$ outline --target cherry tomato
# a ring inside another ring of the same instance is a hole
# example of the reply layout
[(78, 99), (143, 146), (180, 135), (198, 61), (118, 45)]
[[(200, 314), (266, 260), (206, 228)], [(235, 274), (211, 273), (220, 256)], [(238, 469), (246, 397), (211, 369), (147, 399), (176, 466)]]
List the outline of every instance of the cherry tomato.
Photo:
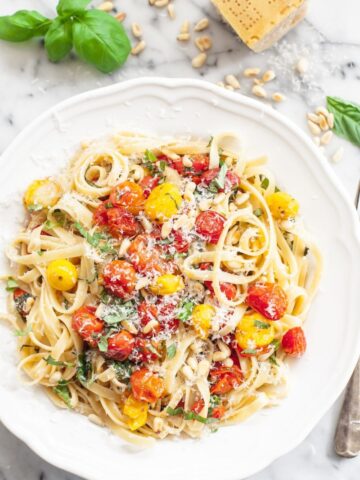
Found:
[(195, 401), (191, 408), (191, 411), (197, 414), (201, 414), (200, 413), (204, 407), (205, 404), (203, 399), (198, 399), (200, 400)]
[(221, 406), (214, 407), (211, 413), (211, 416), (212, 418), (221, 419), (224, 415), (226, 411), (226, 409), (223, 405), (219, 405)]
[(231, 367), (218, 367), (210, 371), (210, 378), (214, 383), (211, 388), (211, 393), (220, 395), (225, 394), (229, 392), (240, 385), (243, 379), (243, 376), (240, 368), (235, 365)]
[(136, 219), (134, 215), (127, 211), (123, 208), (112, 208), (107, 210), (109, 229), (112, 236), (119, 238), (123, 235), (131, 237), (137, 235), (141, 232), (141, 225)]
[(93, 220), (96, 225), (103, 226), (107, 224), (108, 222), (108, 211), (106, 207), (106, 202), (103, 202), (96, 208), (93, 214)]
[(173, 333), (178, 330), (180, 322), (176, 317), (177, 304), (169, 303), (164, 303), (163, 301), (159, 301), (156, 306), (157, 308), (157, 318), (160, 323), (162, 330), (169, 333)]
[(159, 183), (160, 178), (156, 176), (147, 175), (141, 180), (140, 185), (143, 188), (144, 192), (144, 198), (148, 198), (151, 192)]
[(154, 238), (150, 235), (143, 234), (136, 237), (132, 242), (127, 251), (129, 258), (138, 272), (144, 273), (153, 271), (160, 274), (165, 274), (168, 270), (168, 265), (161, 257), (158, 248), (154, 244)]
[(156, 402), (162, 395), (164, 391), (164, 383), (162, 379), (145, 368), (142, 368), (131, 375), (130, 381), (133, 395), (136, 400), (152, 403)]
[(203, 172), (209, 169), (209, 155), (205, 154), (196, 154), (191, 156), (191, 159), (193, 163), (193, 170), (196, 172)]
[[(226, 283), (220, 283), (220, 288), (221, 292), (223, 292), (228, 300), (234, 300), (234, 297), (235, 299), (237, 293), (237, 289), (235, 285), (234, 284)], [(207, 289), (213, 294), (214, 294), (214, 290), (211, 281), (204, 281), (204, 284)]]
[(164, 245), (163, 248), (166, 251), (170, 251), (172, 247), (179, 253), (184, 253), (188, 252), (189, 249), (191, 244), (191, 241), (185, 237), (181, 230), (173, 230), (170, 235), (170, 239), (171, 237), (173, 238), (173, 242), (167, 245)]
[[(240, 184), (240, 180), (239, 176), (235, 173), (229, 170), (226, 174), (224, 188), (217, 190), (220, 192), (228, 192), (232, 190), (232, 189)], [(200, 182), (202, 185), (209, 186), (211, 182), (215, 180), (218, 175), (220, 171), (220, 168), (215, 168), (207, 171), (202, 174)]]
[(132, 334), (125, 330), (123, 330), (108, 339), (108, 348), (106, 356), (114, 359), (119, 361), (123, 361), (129, 357), (134, 348), (135, 344), (134, 338)]
[[(143, 301), (138, 307), (138, 313), (140, 320), (141, 326), (144, 327), (152, 320), (157, 320), (158, 312), (157, 307), (153, 304)], [(157, 325), (159, 326), (157, 326), (150, 331), (146, 336), (151, 336), (158, 333), (161, 329), (160, 324)]]
[(208, 243), (215, 244), (217, 243), (221, 235), (226, 220), (224, 216), (212, 210), (206, 210), (208, 211), (201, 212), (196, 219), (195, 226), (197, 233), (203, 237)]
[(105, 288), (118, 297), (123, 298), (129, 298), (133, 292), (135, 288), (136, 282), (136, 273), (134, 268), (129, 262), (121, 260), (114, 260), (106, 265), (103, 272), (103, 279)]
[(248, 289), (246, 303), (252, 308), (268, 319), (273, 320), (279, 320), (285, 313), (287, 308), (288, 302), (286, 294), (278, 284), (266, 282), (257, 282), (248, 286)]
[(131, 356), (131, 360), (137, 363), (145, 363), (157, 360), (160, 356), (157, 351), (157, 350), (151, 341), (146, 339), (139, 336), (135, 338), (135, 346), (132, 352)]
[(109, 198), (110, 202), (115, 206), (124, 208), (132, 214), (137, 215), (143, 207), (145, 200), (144, 194), (143, 190), (141, 186), (131, 181), (127, 181), (120, 184), (113, 188)]
[(287, 355), (294, 357), (300, 357), (305, 353), (307, 344), (306, 345), (306, 340), (305, 335), (301, 327), (293, 327), (285, 333), (282, 339), (282, 347)]
[(91, 306), (83, 306), (74, 313), (72, 319), (72, 328), (77, 331), (80, 336), (91, 345), (94, 346), (97, 344), (96, 337), (100, 335), (103, 331), (104, 327), (104, 322), (95, 316), (96, 308)]

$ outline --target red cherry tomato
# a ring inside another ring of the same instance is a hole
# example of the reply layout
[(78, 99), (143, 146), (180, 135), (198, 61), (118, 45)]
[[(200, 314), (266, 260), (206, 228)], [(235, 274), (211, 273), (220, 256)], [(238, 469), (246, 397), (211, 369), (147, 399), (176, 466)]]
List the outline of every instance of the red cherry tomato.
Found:
[(136, 282), (136, 273), (134, 268), (129, 262), (121, 260), (114, 260), (106, 265), (103, 272), (103, 279), (105, 288), (118, 297), (123, 298), (129, 298), (133, 292), (135, 288)]
[(158, 185), (160, 178), (155, 176), (147, 175), (141, 180), (140, 184), (144, 191), (144, 197), (147, 199), (153, 189)]
[[(223, 292), (227, 299), (231, 301), (232, 299), (233, 301), (236, 296), (237, 292), (237, 288), (234, 284), (226, 283), (220, 283), (220, 288), (221, 292)], [(214, 294), (214, 290), (211, 281), (204, 281), (204, 284), (207, 289), (213, 294)]]
[(93, 214), (93, 220), (94, 224), (101, 226), (107, 225), (108, 221), (108, 211), (106, 207), (106, 202), (104, 202), (98, 206), (95, 210)]
[(82, 338), (93, 346), (97, 345), (96, 337), (100, 335), (103, 331), (104, 327), (104, 322), (95, 316), (96, 308), (91, 306), (83, 306), (74, 313), (72, 319), (72, 327)]
[(225, 407), (223, 405), (219, 405), (221, 406), (214, 407), (211, 413), (211, 416), (212, 418), (221, 419), (224, 415), (226, 411)]
[(135, 346), (130, 358), (133, 361), (137, 363), (145, 363), (157, 360), (160, 356), (156, 348), (150, 340), (139, 336), (135, 338)]
[(205, 241), (212, 244), (216, 244), (218, 241), (222, 232), (226, 220), (224, 216), (212, 210), (206, 210), (208, 211), (201, 212), (196, 219), (195, 226), (197, 233), (203, 237)]
[(307, 344), (306, 345), (306, 340), (305, 335), (301, 327), (294, 327), (287, 331), (284, 335), (282, 339), (282, 347), (287, 355), (294, 357), (300, 357), (305, 353)]
[[(151, 321), (153, 320), (157, 320), (158, 311), (156, 306), (153, 304), (144, 301), (138, 305), (138, 313), (140, 320), (141, 326), (144, 327)], [(161, 329), (161, 327), (159, 323), (158, 325), (151, 330), (146, 336), (151, 336), (158, 333)]]
[(120, 184), (113, 188), (111, 193), (109, 199), (112, 204), (117, 207), (122, 207), (132, 214), (136, 215), (142, 210), (145, 200), (144, 194), (143, 190), (141, 186), (131, 181), (127, 181)]
[(176, 317), (177, 304), (170, 303), (166, 303), (160, 300), (156, 305), (157, 309), (157, 318), (160, 323), (162, 330), (168, 333), (173, 333), (178, 330), (180, 322)]
[[(226, 174), (225, 179), (225, 183), (224, 188), (217, 190), (220, 192), (228, 192), (232, 190), (232, 189), (240, 184), (240, 180), (239, 176), (235, 173), (229, 170)], [(209, 170), (202, 174), (201, 178), (200, 183), (207, 187), (211, 182), (215, 180), (218, 175), (220, 171), (220, 168), (215, 168)]]
[(192, 167), (195, 172), (200, 173), (205, 171), (208, 170), (209, 166), (209, 155), (205, 154), (196, 154), (191, 156), (191, 159), (193, 163)]
[(154, 238), (150, 235), (143, 234), (136, 237), (132, 242), (127, 251), (129, 258), (137, 271), (142, 273), (151, 272), (157, 273), (161, 275), (169, 271), (170, 263), (161, 258), (160, 251), (154, 244)]
[(111, 208), (107, 210), (109, 230), (112, 236), (119, 238), (123, 236), (127, 236), (131, 237), (137, 235), (141, 232), (142, 228), (140, 224), (136, 219), (134, 215), (127, 211), (123, 208)]
[(177, 230), (172, 233), (174, 240), (174, 241), (173, 245), (177, 252), (180, 253), (187, 253), (190, 247), (190, 240), (185, 237), (181, 230)]
[(134, 338), (132, 334), (125, 330), (123, 330), (108, 339), (108, 348), (106, 356), (114, 359), (119, 361), (123, 361), (129, 357), (134, 348), (135, 344)]
[(205, 404), (203, 399), (198, 399), (200, 400), (195, 401), (191, 408), (191, 411), (197, 414), (201, 414), (200, 413), (204, 407)]
[(131, 375), (130, 381), (133, 394), (136, 400), (152, 403), (156, 402), (162, 395), (164, 391), (164, 382), (161, 378), (156, 375), (152, 373), (146, 368), (142, 368)]
[(240, 385), (243, 380), (243, 376), (240, 368), (235, 365), (231, 367), (218, 367), (210, 371), (210, 377), (213, 383), (211, 389), (211, 393), (220, 395), (225, 394), (232, 390)]
[(266, 282), (257, 282), (252, 284), (248, 288), (247, 297), (246, 301), (249, 306), (265, 317), (271, 320), (279, 320), (285, 313), (287, 308), (288, 302), (287, 296), (283, 290), (278, 284)]

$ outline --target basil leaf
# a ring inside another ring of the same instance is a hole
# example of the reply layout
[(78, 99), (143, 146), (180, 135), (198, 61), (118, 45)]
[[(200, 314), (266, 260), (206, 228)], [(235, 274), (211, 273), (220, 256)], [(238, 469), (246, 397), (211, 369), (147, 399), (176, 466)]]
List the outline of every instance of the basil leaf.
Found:
[(348, 140), (358, 146), (360, 146), (360, 105), (348, 102), (336, 97), (327, 97), (327, 107), (329, 111), (334, 114), (334, 126), (333, 131), (338, 135)]
[(89, 377), (92, 377), (92, 365), (90, 360), (87, 354), (83, 353), (78, 356), (77, 369), (77, 379), (81, 382), (79, 383), (85, 384), (85, 385), (89, 383)]
[(101, 352), (107, 352), (108, 350), (108, 338), (105, 336), (101, 336), (99, 341), (98, 343), (98, 347)]
[(52, 356), (48, 356), (48, 357), (43, 360), (45, 360), (47, 364), (54, 366), (71, 367), (75, 366), (74, 365), (73, 363), (60, 361), (55, 360)]
[(181, 307), (177, 314), (177, 318), (181, 321), (184, 322), (189, 319), (192, 313), (194, 307), (194, 303), (190, 301), (185, 301), (181, 306)]
[(221, 404), (221, 398), (217, 395), (213, 395), (215, 394), (211, 395), (210, 396), (210, 407), (212, 407), (212, 408)]
[(47, 32), (51, 24), (51, 20), (45, 17), (36, 11), (25, 10), (21, 10), (10, 16), (4, 16), (0, 17), (0, 39), (12, 42), (22, 42), (37, 36), (42, 36)]
[(166, 410), (166, 411), (169, 415), (174, 416), (180, 415), (184, 417), (185, 420), (195, 420), (200, 422), (201, 423), (208, 424), (212, 423), (217, 422), (217, 419), (213, 418), (207, 418), (199, 415), (194, 412), (185, 412), (183, 408), (179, 407), (174, 409), (170, 407), (169, 406)]
[(17, 287), (18, 289), (18, 284), (14, 278), (10, 277), (9, 277), (6, 284), (6, 291), (11, 292), (13, 292)]
[(118, 379), (119, 380), (127, 383), (129, 380), (132, 374), (133, 369), (133, 365), (131, 362), (127, 361), (120, 362), (118, 361), (113, 361), (112, 360), (111, 365), (115, 371)]
[(268, 359), (270, 363), (276, 366), (280, 366), (279, 365), (276, 359), (276, 355), (274, 352)]
[(69, 408), (72, 408), (71, 403), (71, 398), (69, 389), (67, 385), (60, 382), (59, 383), (56, 387), (53, 387), (53, 391), (60, 397)]
[(254, 326), (260, 329), (268, 329), (270, 328), (270, 324), (269, 323), (263, 322), (259, 320), (254, 320)]
[(258, 353), (256, 349), (245, 349), (240, 352), (241, 354), (256, 355)]
[(177, 345), (174, 343), (167, 348), (167, 357), (170, 359), (174, 358), (176, 354), (177, 349)]
[(32, 327), (30, 326), (29, 326), (24, 330), (15, 330), (14, 335), (18, 337), (22, 337), (26, 336), (32, 331)]
[(266, 177), (264, 177), (261, 184), (261, 188), (265, 189), (266, 190), (268, 188), (269, 184), (269, 179)]
[(57, 6), (57, 10), (58, 14), (62, 16), (79, 14), (80, 13), (84, 11), (86, 6), (90, 3), (91, 0), (60, 0)]
[(115, 70), (125, 62), (131, 50), (131, 45), (128, 37), (121, 23), (105, 12), (98, 10), (91, 10), (85, 12), (83, 16), (75, 21), (73, 28), (73, 37), (75, 50), (80, 58), (89, 63), (93, 64), (96, 68), (105, 73), (109, 73)]
[(224, 189), (225, 185), (226, 176), (228, 168), (227, 168), (226, 164), (223, 164), (221, 167), (219, 172), (217, 176), (214, 181), (215, 181), (215, 183), (218, 187), (220, 189)]
[(47, 51), (48, 57), (52, 62), (57, 62), (61, 60), (69, 54), (72, 48), (72, 25), (71, 21), (65, 21), (60, 18), (56, 18), (53, 22), (48, 31), (45, 37), (45, 47)]
[(158, 160), (156, 156), (153, 152), (149, 150), (145, 150), (145, 157), (146, 161), (148, 161), (152, 163), (154, 163)]

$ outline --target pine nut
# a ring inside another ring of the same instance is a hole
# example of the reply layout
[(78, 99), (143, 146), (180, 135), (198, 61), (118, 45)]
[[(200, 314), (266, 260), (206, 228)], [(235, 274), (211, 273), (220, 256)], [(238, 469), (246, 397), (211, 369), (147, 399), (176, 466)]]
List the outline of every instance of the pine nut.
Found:
[(189, 365), (185, 365), (181, 370), (184, 376), (190, 381), (194, 381), (195, 377), (193, 372)]
[(133, 323), (127, 320), (123, 320), (121, 323), (122, 327), (130, 333), (131, 333), (135, 335), (139, 332), (138, 331), (136, 327), (135, 327)]
[(204, 30), (209, 27), (209, 22), (208, 18), (205, 17), (197, 22), (194, 28), (195, 33), (196, 32), (199, 32)]
[(260, 68), (246, 68), (243, 73), (245, 77), (253, 77), (258, 76), (261, 70)]
[(330, 130), (323, 134), (320, 141), (321, 145), (325, 145), (329, 144), (333, 137), (333, 132)]
[(149, 278), (145, 277), (140, 277), (136, 283), (135, 289), (138, 291), (144, 289), (142, 288), (146, 288), (151, 282)]
[(228, 359), (225, 359), (223, 363), (225, 367), (229, 367), (228, 368), (232, 367), (234, 363), (232, 359), (230, 358), (226, 358)]
[(303, 57), (304, 58), (300, 58), (295, 67), (298, 73), (301, 75), (305, 74), (308, 71), (309, 67), (309, 62), (307, 58)]
[(203, 376), (207, 377), (210, 369), (210, 364), (208, 360), (207, 360), (204, 359), (199, 362), (197, 372), (199, 376)]
[(266, 83), (272, 81), (276, 76), (275, 72), (272, 70), (268, 70), (263, 74), (262, 80)]
[(96, 8), (99, 10), (100, 10), (108, 12), (112, 10), (113, 10), (114, 6), (113, 2), (109, 1), (105, 1)]
[(332, 157), (332, 161), (335, 163), (339, 163), (342, 160), (344, 152), (344, 148), (342, 147), (340, 147), (335, 153)]
[(240, 88), (240, 84), (236, 77), (234, 75), (230, 74), (228, 75), (226, 75), (225, 80), (226, 83), (231, 86), (235, 89), (239, 89)]
[(326, 131), (329, 129), (329, 126), (327, 122), (327, 118), (321, 114), (319, 116), (319, 125), (321, 129), (321, 130)]
[(168, 16), (172, 19), (174, 19), (176, 15), (175, 14), (175, 9), (174, 4), (170, 3), (167, 7)]
[(327, 116), (327, 122), (330, 129), (333, 129), (334, 127), (334, 115), (333, 113), (329, 113)]
[(322, 106), (318, 106), (315, 111), (318, 115), (322, 115), (326, 118), (329, 114), (328, 110), (326, 108)]
[(209, 209), (211, 203), (212, 202), (206, 199), (201, 199), (198, 205), (201, 211), (205, 211)]
[(190, 26), (190, 22), (187, 20), (183, 22), (181, 27), (180, 29), (180, 33), (189, 33)]
[(57, 371), (51, 375), (49, 379), (50, 383), (52, 383), (56, 384), (61, 380), (62, 376), (61, 372)]
[(193, 182), (188, 182), (185, 188), (184, 195), (184, 199), (188, 201), (189, 201), (193, 198), (193, 194), (195, 190), (196, 186), (197, 185)]
[(219, 351), (218, 351), (213, 354), (212, 359), (215, 362), (219, 362), (224, 360), (229, 357), (228, 356), (226, 353)]
[(126, 13), (124, 12), (120, 12), (116, 14), (115, 17), (119, 22), (123, 22), (124, 21), (126, 17)]
[(152, 319), (143, 327), (142, 331), (144, 334), (148, 334), (149, 333), (153, 330), (157, 328), (159, 326), (159, 322), (157, 320), (153, 319)]
[(217, 194), (213, 200), (213, 205), (217, 205), (221, 203), (221, 202), (225, 200), (226, 197), (224, 193), (223, 192), (218, 194)]
[(170, 235), (172, 228), (172, 223), (171, 221), (167, 221), (162, 225), (161, 232), (161, 236), (164, 240), (166, 238)]
[(146, 217), (142, 215), (142, 216), (139, 217), (139, 220), (143, 227), (145, 231), (145, 233), (151, 233), (153, 229), (153, 225), (152, 224)]
[(308, 125), (310, 130), (312, 134), (316, 136), (320, 135), (321, 131), (320, 127), (316, 124), (311, 121), (308, 121)]
[(217, 344), (218, 348), (223, 352), (227, 354), (227, 356), (229, 356), (231, 355), (231, 351), (229, 347), (222, 341), (218, 341)]
[(190, 33), (180, 33), (179, 35), (178, 33), (177, 40), (180, 41), (188, 41), (190, 38)]
[(142, 30), (141, 26), (137, 23), (132, 23), (131, 27), (132, 31), (133, 34), (135, 38), (141, 38), (143, 33)]
[(285, 100), (287, 98), (284, 95), (279, 92), (275, 92), (274, 94), (273, 92), (272, 98), (275, 102), (279, 103)]
[(308, 120), (309, 120), (316, 124), (319, 124), (320, 120), (319, 116), (311, 112), (310, 111), (307, 115)]
[(197, 48), (202, 52), (209, 50), (212, 46), (212, 40), (210, 36), (204, 36), (197, 37), (194, 42)]
[(146, 45), (145, 41), (143, 40), (142, 40), (136, 44), (132, 49), (131, 53), (133, 54), (131, 55), (138, 55), (145, 49)]
[(89, 414), (88, 417), (89, 420), (93, 423), (99, 426), (103, 427), (104, 425), (103, 421), (97, 415), (93, 414)]
[(185, 155), (183, 158), (183, 165), (186, 167), (191, 167), (193, 166), (193, 162), (192, 161), (189, 157)]
[(263, 86), (264, 84), (264, 82), (263, 81), (258, 79), (259, 78), (254, 78), (253, 81), (254, 85), (256, 85)]
[(252, 93), (256, 96), (260, 98), (265, 98), (267, 97), (267, 93), (265, 89), (262, 86), (258, 85), (254, 85), (252, 89)]
[(207, 59), (207, 57), (206, 53), (200, 53), (199, 55), (195, 56), (192, 60), (192, 64), (193, 68), (201, 68), (205, 63)]
[(154, 3), (155, 6), (159, 8), (161, 8), (168, 5), (169, 1), (170, 0), (156, 0)]

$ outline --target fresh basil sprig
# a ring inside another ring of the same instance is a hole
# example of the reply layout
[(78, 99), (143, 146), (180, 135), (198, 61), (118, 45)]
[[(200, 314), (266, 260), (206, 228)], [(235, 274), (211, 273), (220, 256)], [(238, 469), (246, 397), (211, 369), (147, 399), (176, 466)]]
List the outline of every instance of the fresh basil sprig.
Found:
[(334, 126), (333, 131), (338, 135), (348, 140), (356, 145), (360, 146), (360, 105), (355, 104), (336, 97), (327, 97), (327, 107), (329, 111), (334, 114)]
[(88, 10), (86, 8), (91, 0), (60, 0), (57, 6), (58, 16), (54, 19), (46, 18), (37, 11), (21, 10), (12, 15), (0, 17), (0, 39), (11, 42), (23, 42), (39, 36), (45, 36), (45, 47), (50, 61), (58, 62), (65, 58), (74, 48), (78, 56), (83, 60), (93, 65), (104, 74), (112, 72), (124, 64), (131, 50), (131, 45), (128, 37), (121, 23), (104, 11), (94, 9)]

